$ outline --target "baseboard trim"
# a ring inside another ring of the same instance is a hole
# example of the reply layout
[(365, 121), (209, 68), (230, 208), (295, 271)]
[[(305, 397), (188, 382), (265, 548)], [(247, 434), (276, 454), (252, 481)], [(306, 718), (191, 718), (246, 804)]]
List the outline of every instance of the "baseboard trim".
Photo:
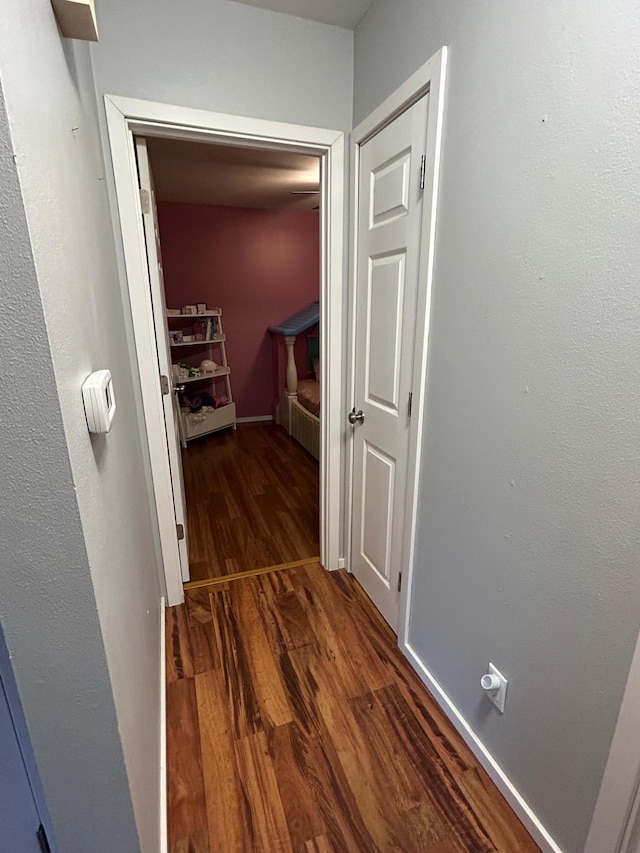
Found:
[(160, 662), (160, 763), (160, 853), (168, 853), (168, 830), (167, 751), (167, 722), (166, 699), (166, 653), (165, 630), (165, 598), (162, 596), (160, 606)]
[(544, 853), (562, 853), (561, 849), (546, 830), (543, 825), (467, 722), (441, 686), (408, 643), (404, 643), (404, 652), (409, 662), (425, 684), (480, 763), (494, 782), (509, 804)]
[(248, 423), (271, 422), (274, 420), (272, 415), (268, 415), (266, 416), (258, 416), (252, 417), (236, 418), (236, 423)]
[(346, 561), (344, 557), (340, 557), (338, 561), (338, 569), (340, 570), (344, 570), (346, 566)]

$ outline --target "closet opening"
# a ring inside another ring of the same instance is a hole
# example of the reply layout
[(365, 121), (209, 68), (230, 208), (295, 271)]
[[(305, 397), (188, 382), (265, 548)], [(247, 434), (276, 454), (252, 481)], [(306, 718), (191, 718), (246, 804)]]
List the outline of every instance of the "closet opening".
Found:
[(156, 244), (161, 323), (156, 310), (156, 337), (165, 339), (169, 355), (169, 381), (179, 443), (174, 491), (181, 490), (184, 502), (183, 579), (189, 586), (289, 563), (318, 562), (320, 553), (319, 487), (320, 433), (321, 214), (320, 157), (308, 154), (160, 137), (135, 137), (140, 178), (149, 173), (150, 204), (144, 213), (156, 220), (152, 232), (146, 228), (149, 266), (154, 262), (150, 240)]

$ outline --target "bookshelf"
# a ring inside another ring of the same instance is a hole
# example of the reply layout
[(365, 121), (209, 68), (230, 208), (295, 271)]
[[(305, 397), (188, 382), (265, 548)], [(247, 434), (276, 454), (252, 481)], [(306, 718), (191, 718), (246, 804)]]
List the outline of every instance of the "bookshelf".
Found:
[[(227, 362), (226, 339), (222, 325), (222, 310), (218, 308), (202, 313), (183, 313), (167, 310), (167, 320), (172, 358), (173, 382), (179, 396), (180, 420), (179, 425), (182, 448), (186, 448), (190, 440), (229, 427), (236, 429), (236, 407), (233, 400), (231, 384), (231, 370)], [(199, 348), (205, 353), (200, 360), (205, 359), (213, 361), (219, 366), (212, 372), (201, 372), (198, 364), (181, 363), (179, 356), (181, 351), (186, 352), (185, 358), (196, 359), (197, 350), (190, 348)], [(205, 406), (196, 411), (190, 411), (188, 403), (201, 393), (205, 399)], [(226, 393), (218, 394), (220, 386), (224, 387)]]

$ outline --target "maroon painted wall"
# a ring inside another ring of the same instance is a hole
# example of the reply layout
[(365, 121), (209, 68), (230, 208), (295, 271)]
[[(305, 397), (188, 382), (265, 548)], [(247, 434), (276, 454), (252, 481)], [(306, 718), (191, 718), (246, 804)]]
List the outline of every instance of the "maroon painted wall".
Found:
[[(222, 308), (233, 391), (238, 417), (251, 417), (272, 414), (273, 388), (273, 360), (270, 335), (266, 332), (267, 326), (276, 324), (319, 297), (319, 211), (279, 211), (161, 202), (158, 207), (167, 306), (171, 308), (202, 302)], [(298, 356), (299, 369), (304, 367), (304, 357)]]

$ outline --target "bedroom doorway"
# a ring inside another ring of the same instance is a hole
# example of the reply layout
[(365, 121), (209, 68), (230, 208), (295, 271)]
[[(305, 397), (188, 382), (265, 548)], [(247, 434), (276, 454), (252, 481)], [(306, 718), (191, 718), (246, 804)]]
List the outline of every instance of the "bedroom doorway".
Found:
[[(327, 497), (341, 492), (339, 417), (340, 413), (341, 281), (343, 134), (206, 113), (213, 127), (203, 132), (203, 112), (193, 111), (198, 124), (175, 127), (175, 110), (183, 118), (192, 111), (136, 101), (135, 118), (127, 115), (131, 101), (106, 97), (107, 113), (150, 458), (153, 489), (158, 516), (168, 604), (181, 602), (183, 583), (205, 583), (237, 573), (260, 571), (280, 564), (321, 561), (326, 568), (339, 568), (339, 505)], [(259, 205), (240, 195), (251, 189), (271, 201)], [(291, 217), (306, 220), (287, 232), (278, 221)], [(241, 236), (249, 218), (260, 232)], [(287, 293), (285, 301), (273, 292), (274, 281)], [(167, 111), (173, 120), (158, 124), (158, 112)], [(288, 288), (283, 283), (287, 266), (294, 268)], [(259, 291), (263, 271), (272, 284)], [(335, 386), (317, 382), (321, 374), (336, 382)], [(198, 206), (218, 209), (196, 216)], [(279, 206), (272, 201), (278, 193), (287, 200)], [(305, 384), (316, 389), (304, 401)], [(175, 189), (182, 180), (190, 189)], [(248, 125), (257, 132), (249, 138)]]
[(169, 385), (173, 393), (164, 396), (171, 418), (167, 425), (174, 462), (172, 466), (184, 532), (180, 542), (184, 580), (189, 586), (296, 562), (319, 561), (319, 500), (320, 408), (319, 379), (320, 265), (320, 164), (318, 156), (163, 138), (134, 137), (141, 191), (149, 195), (142, 209), (158, 348), (169, 353)]

